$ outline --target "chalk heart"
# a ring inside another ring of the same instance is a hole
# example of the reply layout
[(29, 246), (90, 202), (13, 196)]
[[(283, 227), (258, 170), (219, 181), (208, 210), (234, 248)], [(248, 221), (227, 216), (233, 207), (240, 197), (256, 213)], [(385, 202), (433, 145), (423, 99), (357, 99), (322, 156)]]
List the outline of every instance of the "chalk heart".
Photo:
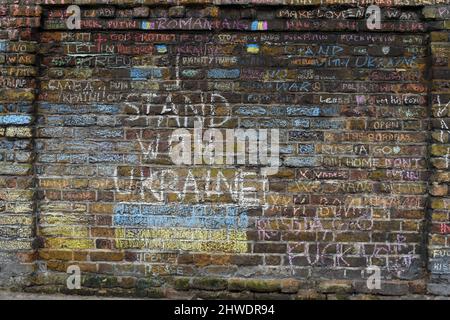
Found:
[(386, 46), (385, 46), (383, 48), (382, 46), (382, 51), (386, 56), (390, 51), (390, 47)]

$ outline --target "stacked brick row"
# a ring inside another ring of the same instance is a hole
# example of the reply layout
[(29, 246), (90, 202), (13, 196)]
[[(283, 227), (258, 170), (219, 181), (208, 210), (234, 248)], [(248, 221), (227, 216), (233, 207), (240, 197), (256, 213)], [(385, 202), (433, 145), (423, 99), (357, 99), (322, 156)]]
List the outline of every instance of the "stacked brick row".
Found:
[(429, 260), (429, 269), (431, 273), (431, 278), (428, 287), (430, 292), (434, 294), (450, 294), (449, 276), (450, 272), (450, 251), (449, 247), (450, 221), (450, 193), (449, 189), (450, 175), (449, 159), (450, 151), (449, 137), (450, 115), (450, 87), (449, 83), (450, 75), (450, 6), (441, 6), (424, 9), (425, 17), (435, 22), (437, 31), (431, 32), (431, 52), (432, 74), (431, 94), (430, 101), (432, 106), (431, 111), (432, 120), (431, 125), (431, 141), (430, 152), (431, 156), (430, 163), (433, 173), (430, 182), (430, 221), (428, 250)]
[(36, 87), (37, 66), (36, 51), (37, 46), (34, 36), (39, 25), (41, 12), (40, 8), (31, 1), (1, 0), (0, 5), (0, 284), (8, 286), (17, 285), (26, 281), (33, 270), (35, 258), (33, 246), (35, 223), (34, 217), (33, 156), (33, 141), (34, 103)]

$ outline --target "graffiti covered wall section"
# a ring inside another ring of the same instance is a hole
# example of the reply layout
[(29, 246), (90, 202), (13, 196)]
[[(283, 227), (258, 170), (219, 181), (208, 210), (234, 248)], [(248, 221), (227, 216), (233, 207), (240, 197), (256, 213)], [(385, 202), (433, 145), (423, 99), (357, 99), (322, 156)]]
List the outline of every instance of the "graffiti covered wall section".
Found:
[[(449, 5), (443, 1), (429, 3), (406, 1), (374, 1), (381, 9), (381, 25), (375, 31), (366, 22), (367, 3), (361, 1), (297, 1), (187, 1), (173, 4), (166, 1), (110, 1), (106, 4), (93, 1), (43, 1), (39, 7), (24, 1), (0, 1), (5, 14), (1, 21), (7, 31), (16, 4), (20, 2), (22, 15), (39, 18), (41, 29), (29, 41), (14, 47), (10, 31), (4, 33), (3, 74), (8, 70), (29, 69), (27, 59), (38, 49), (39, 73), (20, 77), (23, 94), (15, 97), (10, 89), (2, 95), (14, 102), (4, 110), (6, 142), (29, 151), (28, 159), (21, 148), (7, 166), (31, 166), (24, 179), (17, 170), (7, 172), (17, 184), (5, 184), (5, 195), (30, 202), (30, 209), (17, 212), (8, 204), (0, 219), (5, 219), (5, 244), (36, 237), (37, 257), (31, 290), (65, 291), (68, 266), (78, 266), (83, 276), (81, 291), (137, 294), (157, 297), (168, 296), (173, 289), (192, 292), (202, 297), (325, 297), (335, 294), (445, 294), (445, 288), (427, 283), (430, 271), (438, 284), (446, 279), (436, 268), (446, 266), (446, 239), (442, 231), (448, 221), (445, 139), (447, 134), (445, 106), (448, 101), (447, 46)], [(80, 10), (79, 25), (68, 26), (67, 6), (78, 3)], [(367, 287), (367, 278), (379, 267), (383, 285), (376, 289)], [(7, 136), (8, 130), (22, 130), (34, 128), (35, 136)], [(8, 67), (14, 48), (26, 51), (16, 56), (21, 68)], [(433, 171), (428, 170), (428, 144), (431, 134), (435, 141), (431, 149)], [(39, 83), (34, 110), (33, 106), (35, 80)], [(430, 113), (433, 117), (433, 133), (428, 132)], [(429, 83), (431, 59), (433, 64), (433, 83)], [(39, 227), (33, 232), (33, 211)], [(13, 84), (20, 80), (5, 78), (5, 84)], [(430, 90), (434, 106), (429, 113)], [(11, 243), (10, 256), (18, 252)], [(21, 190), (31, 198), (15, 194)], [(433, 56), (429, 57), (430, 39)]]
[(29, 275), (34, 269), (34, 263), (36, 259), (33, 243), (35, 236), (35, 214), (33, 167), (32, 168), (34, 150), (33, 145), (34, 104), (37, 72), (37, 62), (36, 55), (37, 45), (35, 35), (40, 24), (41, 7), (37, 6), (22, 7), (18, 1), (2, 1), (0, 3), (0, 285), (14, 285), (25, 282)]
[[(429, 285), (429, 291), (435, 294), (449, 295), (450, 291), (449, 281), (450, 277), (449, 258), (450, 254), (449, 245), (450, 222), (449, 212), (450, 208), (449, 189), (449, 165), (448, 161), (449, 153), (449, 108), (450, 104), (449, 85), (449, 79), (450, 35), (447, 22), (447, 30), (431, 32), (432, 74), (432, 94), (430, 99), (432, 104), (431, 113), (432, 119), (431, 123), (432, 131), (431, 157), (430, 162), (433, 169), (433, 174), (430, 180), (430, 209), (431, 219), (429, 239), (429, 269), (432, 275)], [(437, 21), (441, 21), (450, 18), (450, 12), (447, 6), (447, 10), (437, 8), (429, 9), (424, 12), (427, 17)]]

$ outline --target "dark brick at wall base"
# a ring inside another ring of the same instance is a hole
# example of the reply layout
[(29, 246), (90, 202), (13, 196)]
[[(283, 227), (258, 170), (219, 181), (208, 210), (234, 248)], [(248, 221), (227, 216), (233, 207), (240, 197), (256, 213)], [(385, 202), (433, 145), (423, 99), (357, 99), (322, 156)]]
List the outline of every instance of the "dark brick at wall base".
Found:
[[(138, 1), (81, 2), (81, 30), (68, 30), (66, 8), (78, 1), (0, 1), (0, 274), (0, 285), (26, 291), (125, 296), (270, 299), (370, 299), (450, 296), (448, 235), (450, 228), (448, 184), (449, 128), (449, 1), (375, 0), (382, 10), (382, 29), (369, 31), (364, 17), (368, 4), (361, 1)], [(276, 175), (263, 176), (259, 166), (224, 164), (175, 165), (168, 155), (171, 135), (176, 129), (193, 129), (195, 120), (210, 129), (280, 129), (281, 168)], [(67, 267), (76, 265), (82, 270), (82, 290), (67, 290)], [(370, 266), (381, 267), (382, 289), (369, 290), (366, 284)]]

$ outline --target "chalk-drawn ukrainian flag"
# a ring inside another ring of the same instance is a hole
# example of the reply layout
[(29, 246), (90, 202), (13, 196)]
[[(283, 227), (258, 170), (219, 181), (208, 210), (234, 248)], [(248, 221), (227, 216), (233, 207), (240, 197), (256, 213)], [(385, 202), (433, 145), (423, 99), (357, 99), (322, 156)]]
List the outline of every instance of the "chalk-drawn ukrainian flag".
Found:
[(247, 253), (247, 237), (246, 230), (249, 224), (247, 210), (236, 206), (221, 206), (216, 207), (200, 205), (159, 205), (128, 203), (121, 203), (115, 206), (113, 224), (116, 229), (116, 248), (121, 249), (148, 249), (169, 251), (176, 250), (200, 252)]

